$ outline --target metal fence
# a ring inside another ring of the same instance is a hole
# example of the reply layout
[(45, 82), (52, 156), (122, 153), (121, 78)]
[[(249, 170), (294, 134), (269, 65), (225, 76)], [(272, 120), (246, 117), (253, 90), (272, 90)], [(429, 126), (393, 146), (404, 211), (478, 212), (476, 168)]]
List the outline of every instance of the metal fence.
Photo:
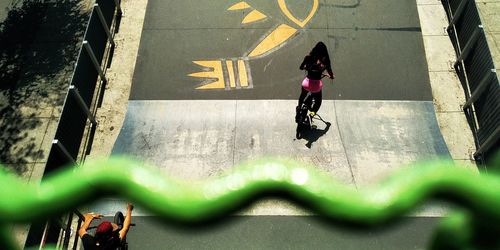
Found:
[(453, 43), (457, 56), (457, 60), (454, 65), (456, 71), (461, 81), (465, 94), (467, 100), (463, 108), (474, 134), (477, 150), (474, 154), (475, 159), (482, 163), (487, 163), (489, 158), (499, 149), (500, 139), (500, 85), (489, 47), (486, 38), (475, 0), (442, 0), (442, 2), (447, 14), (449, 22), (448, 33)]
[[(107, 80), (105, 75), (106, 67), (110, 60), (115, 44), (113, 38), (118, 26), (121, 15), (120, 0), (96, 0), (89, 18), (81, 47), (61, 113), (44, 172), (43, 178), (67, 165), (76, 165), (88, 145), (81, 145), (86, 137), (93, 137), (97, 124), (95, 113), (103, 95)], [(46, 244), (58, 244), (65, 248), (69, 246), (71, 226), (73, 216), (72, 214), (65, 218), (52, 219), (46, 222), (32, 224), (25, 247), (42, 247)], [(75, 241), (73, 248), (77, 246)]]

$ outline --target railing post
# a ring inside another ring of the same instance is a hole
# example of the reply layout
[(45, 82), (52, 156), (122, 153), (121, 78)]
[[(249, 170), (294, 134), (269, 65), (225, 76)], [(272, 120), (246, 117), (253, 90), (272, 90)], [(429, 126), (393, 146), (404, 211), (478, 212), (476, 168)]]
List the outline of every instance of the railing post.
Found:
[(480, 145), (480, 148), (474, 153), (474, 157), (477, 157), (481, 155), (485, 152), (489, 150), (500, 138), (500, 126), (497, 126), (497, 127), (493, 133), (486, 139), (484, 143)]
[(450, 9), (450, 11), (452, 15), (452, 20), (451, 18), (450, 23), (447, 29), (451, 29), (453, 25), (455, 25), (458, 19), (462, 16), (463, 12), (465, 9), (465, 7), (469, 1), (470, 0), (462, 0), (459, 5), (457, 9), (454, 14)]
[(464, 110), (470, 107), (483, 93), (487, 88), (489, 82), (490, 84), (492, 77), (494, 77), (496, 74), (496, 69), (491, 69), (490, 72), (490, 74), (485, 74), (485, 76), (483, 77), (475, 91), (472, 93), (468, 101), (465, 103), (463, 108)]
[(73, 158), (69, 153), (62, 143), (59, 140), (55, 139), (52, 141), (52, 145), (56, 147), (67, 159), (69, 161), (74, 165), (77, 165), (75, 160)]
[(108, 24), (107, 24), (101, 9), (97, 3), (95, 4), (94, 5), (94, 10), (95, 8), (97, 13), (104, 30), (106, 33), (108, 37), (108, 40), (114, 47), (115, 45), (112, 34), (111, 33), (109, 29), (109, 28)]
[(41, 238), (40, 245), (39, 249), (43, 249), (45, 246), (48, 235), (48, 233), (50, 226), (49, 221), (46, 221), (45, 224), (42, 237)]
[(63, 247), (62, 249), (68, 249), (69, 244), (71, 235), (71, 226), (73, 218), (73, 213), (69, 213), (68, 218), (68, 220), (65, 226), (64, 232)]
[(122, 16), (123, 13), (121, 8), (120, 1), (121, 0), (114, 0), (117, 10), (117, 12), (118, 16)]
[(102, 80), (103, 79), (106, 83), (107, 81), (105, 75), (102, 69), (100, 64), (97, 59), (89, 43), (85, 40), (84, 42), (83, 40), (83, 46), (85, 47), (86, 51), (94, 65), (95, 68), (98, 72)]
[(94, 116), (88, 107), (79, 93), (77, 88), (73, 85), (72, 84), (69, 88), (70, 92), (72, 93), (81, 109), (87, 114), (87, 117), (91, 122), (94, 126), (97, 125), (97, 122)]
[(77, 249), (78, 241), (79, 238), (78, 233), (77, 233), (81, 226), (81, 224), (84, 220), (84, 216), (77, 210), (74, 210), (73, 213), (77, 215), (78, 219), (77, 226), (76, 224), (76, 229), (75, 231), (76, 233), (72, 248), (70, 249)]
[(454, 65), (455, 66), (467, 58), (471, 50), (475, 45), (477, 41), (479, 38), (479, 36), (483, 30), (483, 26), (482, 25), (478, 25), (476, 29), (474, 31), (471, 37), (468, 41), (464, 47), (463, 51), (462, 51)]

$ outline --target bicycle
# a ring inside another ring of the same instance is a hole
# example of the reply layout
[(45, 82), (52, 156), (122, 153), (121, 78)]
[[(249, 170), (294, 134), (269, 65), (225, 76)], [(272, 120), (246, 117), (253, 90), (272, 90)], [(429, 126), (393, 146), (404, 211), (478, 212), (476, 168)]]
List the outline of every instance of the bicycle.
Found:
[[(316, 113), (312, 112), (312, 107), (314, 107), (316, 101), (314, 97), (311, 92), (308, 92), (301, 105), (296, 111), (296, 115), (295, 120), (297, 124), (296, 135), (296, 139), (301, 139), (302, 135), (305, 130), (311, 130), (316, 128), (313, 122), (314, 117), (318, 116), (322, 121), (322, 118)], [(329, 75), (323, 74), (322, 73), (322, 78), (323, 78)]]

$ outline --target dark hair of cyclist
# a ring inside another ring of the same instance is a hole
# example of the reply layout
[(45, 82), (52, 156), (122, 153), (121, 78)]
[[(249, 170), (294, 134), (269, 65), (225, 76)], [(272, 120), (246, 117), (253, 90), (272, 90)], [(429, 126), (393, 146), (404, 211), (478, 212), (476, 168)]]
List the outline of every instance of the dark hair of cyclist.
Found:
[(310, 52), (310, 57), (311, 55), (314, 59), (318, 59), (321, 60), (324, 64), (329, 65), (330, 65), (330, 60), (328, 51), (326, 45), (322, 42), (321, 41), (317, 43)]

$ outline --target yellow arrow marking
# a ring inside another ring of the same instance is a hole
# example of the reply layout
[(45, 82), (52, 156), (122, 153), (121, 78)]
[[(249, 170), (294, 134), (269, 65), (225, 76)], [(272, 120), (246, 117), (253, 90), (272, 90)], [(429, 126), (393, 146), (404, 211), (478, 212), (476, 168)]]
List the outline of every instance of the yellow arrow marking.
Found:
[(243, 19), (242, 24), (245, 24), (258, 21), (267, 17), (267, 16), (262, 13), (261, 12), (257, 10), (253, 10)]
[(273, 31), (260, 43), (257, 46), (249, 55), (249, 57), (256, 57), (261, 55), (265, 53), (278, 46), (294, 35), (297, 31), (297, 29), (291, 27), (285, 24), (283, 24), (279, 26)]
[(292, 15), (285, 2), (285, 0), (278, 0), (279, 6), (280, 8), (287, 17), (296, 24), (300, 26), (301, 27), (303, 27), (309, 22), (316, 12), (318, 8), (319, 4), (318, 0), (313, 0), (313, 6), (310, 12), (306, 18), (302, 21), (298, 20), (295, 16)]
[(224, 79), (223, 75), (222, 66), (222, 62), (220, 61), (193, 61), (193, 63), (205, 67), (214, 69), (211, 71), (206, 71), (189, 74), (189, 76), (193, 77), (204, 78), (211, 78), (216, 79), (214, 82), (201, 86), (195, 89), (224, 89), (225, 87)]

